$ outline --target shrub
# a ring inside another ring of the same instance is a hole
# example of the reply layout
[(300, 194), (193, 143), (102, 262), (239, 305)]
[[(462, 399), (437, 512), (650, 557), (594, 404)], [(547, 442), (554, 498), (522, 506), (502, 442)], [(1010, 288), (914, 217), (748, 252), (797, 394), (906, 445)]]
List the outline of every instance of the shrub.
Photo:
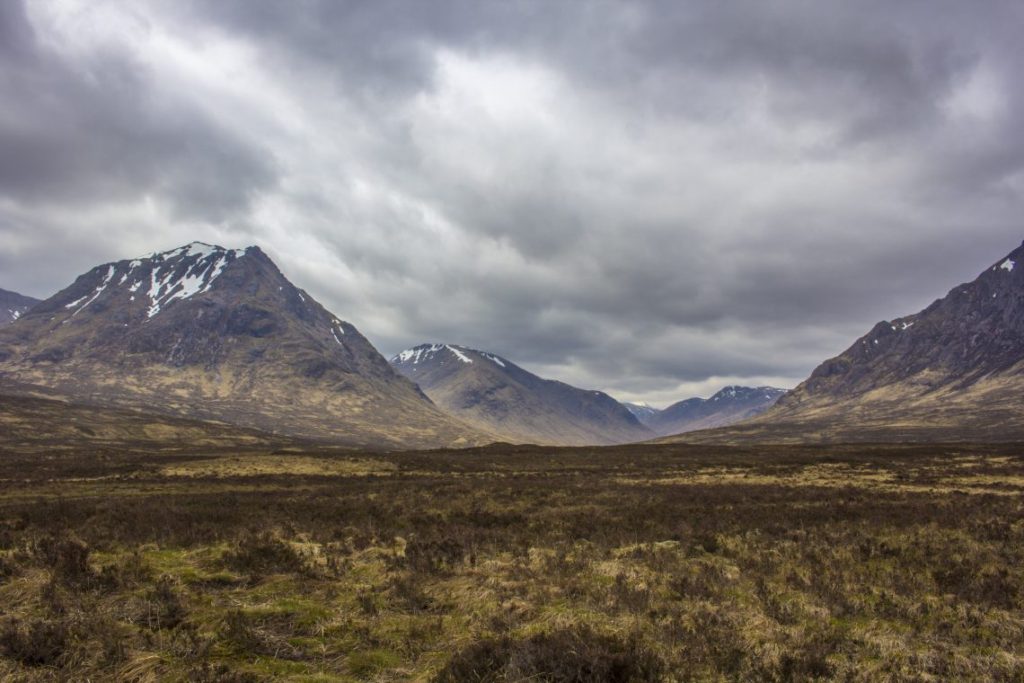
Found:
[(265, 650), (265, 641), (257, 630), (249, 617), (240, 610), (233, 610), (226, 613), (220, 632), (221, 637), (230, 643), (241, 651), (257, 653)]
[(276, 622), (274, 615), (262, 615), (250, 613), (240, 610), (231, 610), (226, 615), (218, 632), (219, 637), (230, 645), (239, 653), (262, 655), (268, 655), (278, 659), (296, 660), (304, 657), (303, 652), (288, 640), (295, 635), (294, 624)]
[(0, 584), (17, 575), (19, 570), (17, 564), (9, 558), (0, 556)]
[(226, 664), (221, 664), (214, 666), (208, 663), (204, 664), (191, 670), (188, 676), (189, 683), (259, 683), (264, 679), (252, 672), (241, 672), (233, 670)]
[(435, 683), (462, 683), (474, 681), (544, 681), (552, 683), (637, 683), (660, 680), (665, 671), (664, 662), (634, 637), (624, 641), (611, 636), (598, 634), (584, 627), (534, 635), (525, 639), (502, 638), (479, 641), (457, 653), (434, 679)]
[(67, 585), (82, 585), (87, 583), (95, 577), (88, 562), (90, 553), (88, 545), (81, 541), (72, 537), (60, 536), (50, 536), (37, 541), (34, 548), (36, 557), (46, 566), (51, 569), (53, 579), (57, 582)]
[(96, 579), (97, 585), (108, 590), (114, 590), (134, 585), (151, 580), (152, 576), (152, 570), (139, 552), (135, 551), (129, 554), (101, 567)]
[(393, 577), (389, 585), (393, 599), (401, 609), (412, 612), (427, 612), (434, 611), (437, 606), (434, 601), (423, 589), (420, 581), (414, 576)]
[(427, 540), (414, 537), (408, 541), (405, 550), (405, 557), (407, 565), (414, 571), (429, 573), (440, 573), (455, 567), (463, 562), (466, 555), (464, 545), (453, 539), (447, 538), (440, 540)]
[(151, 630), (168, 629), (173, 629), (182, 623), (187, 615), (187, 611), (181, 601), (173, 580), (170, 576), (164, 575), (157, 582), (147, 597), (145, 620), (147, 625)]
[(255, 576), (278, 573), (298, 573), (306, 570), (306, 563), (303, 558), (291, 545), (267, 532), (262, 532), (244, 536), (237, 544), (236, 549), (225, 554), (223, 560), (227, 568)]
[[(76, 630), (81, 633), (87, 633), (89, 637), (89, 643), (79, 643), (79, 650), (84, 650), (94, 655), (99, 655), (98, 660), (109, 666), (122, 662), (127, 658), (128, 648), (128, 633), (123, 624), (104, 616), (93, 616), (88, 619), (88, 623), (80, 625)], [(67, 663), (66, 666), (74, 666), (74, 663)]]
[(0, 650), (6, 656), (30, 666), (55, 665), (65, 652), (69, 639), (69, 630), (63, 621), (33, 620), (26, 624), (17, 619), (10, 619), (0, 627)]

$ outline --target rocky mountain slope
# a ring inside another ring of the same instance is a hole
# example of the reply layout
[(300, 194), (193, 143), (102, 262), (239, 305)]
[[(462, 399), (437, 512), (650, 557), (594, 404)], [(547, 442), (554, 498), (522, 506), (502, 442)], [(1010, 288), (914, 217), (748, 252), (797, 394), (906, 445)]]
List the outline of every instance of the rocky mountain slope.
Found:
[(774, 405), (787, 391), (772, 387), (752, 387), (730, 386), (721, 390), (708, 399), (692, 398), (678, 402), (660, 411), (646, 422), (647, 426), (660, 435), (669, 435), (733, 424), (762, 413)]
[(687, 440), (738, 441), (767, 441), (1024, 440), (1024, 324), (1024, 244), (999, 260), (971, 282), (960, 285), (919, 313), (879, 323), (840, 355), (821, 364), (805, 382), (781, 399), (772, 410), (740, 426), (687, 436)]
[(0, 454), (17, 453), (35, 453), (51, 458), (61, 453), (76, 452), (86, 453), (93, 461), (98, 453), (106, 454), (113, 450), (136, 452), (158, 450), (162, 452), (176, 449), (194, 452), (200, 448), (204, 454), (228, 448), (233, 451), (255, 448), (277, 450), (305, 444), (288, 437), (271, 435), (257, 430), (242, 428), (220, 422), (211, 422), (105, 406), (95, 406), (55, 399), (38, 390), (22, 387), (25, 391), (8, 393), (9, 387), (5, 385), (0, 396)]
[(450, 344), (420, 345), (402, 352), (391, 359), (391, 365), (415, 382), (440, 407), (462, 421), (513, 442), (559, 445), (598, 445), (646, 440), (654, 436), (623, 406), (603, 392), (579, 389), (558, 381), (543, 379), (497, 355)]
[(74, 401), (159, 412), (194, 419), (215, 420), (249, 428), (357, 445), (401, 447), (459, 445), (493, 440), (443, 414), (413, 384), (396, 372), (353, 325), (333, 316), (306, 293), (292, 285), (258, 247), (231, 250), (196, 242), (170, 251), (98, 266), (0, 331), (0, 377), (8, 382), (45, 386)]
[(620, 402), (627, 410), (634, 415), (641, 424), (648, 426), (650, 421), (660, 413), (661, 409), (656, 408), (645, 403), (640, 403)]
[(35, 305), (39, 303), (38, 299), (22, 295), (8, 290), (0, 289), (0, 325), (4, 325), (15, 321), (23, 315)]

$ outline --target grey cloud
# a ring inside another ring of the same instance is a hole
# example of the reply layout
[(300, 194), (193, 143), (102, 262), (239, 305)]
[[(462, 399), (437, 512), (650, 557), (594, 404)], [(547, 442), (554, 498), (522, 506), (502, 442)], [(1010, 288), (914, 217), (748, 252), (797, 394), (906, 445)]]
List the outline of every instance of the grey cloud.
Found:
[(0, 90), (4, 96), (4, 115), (0, 121), (0, 195), (25, 203), (136, 201), (150, 193), (170, 202), (176, 218), (220, 221), (245, 208), (256, 192), (268, 190), (276, 180), (272, 160), (187, 103), (155, 87), (158, 78), (128, 52), (111, 47), (83, 56), (70, 57), (39, 40), (19, 3), (7, 3), (0, 19), (0, 34), (9, 39), (15, 56), (0, 63)]
[[(977, 6), (954, 2), (614, 2), (361, 2), (234, 0), (213, 3), (155, 1), (105, 10), (141, 16), (124, 35), (110, 31), (74, 60), (52, 46), (65, 36), (43, 11), (30, 22), (15, 2), (0, 8), (0, 95), (11, 104), (0, 121), (0, 229), (13, 238), (0, 252), (1, 286), (41, 294), (57, 289), (95, 261), (128, 256), (196, 238), (230, 244), (261, 243), (294, 281), (358, 327), (387, 354), (422, 341), (452, 341), (498, 352), (530, 368), (636, 399), (733, 381), (797, 381), (876, 322), (918, 310), (1020, 243), (1024, 210), (1024, 147), (1017, 132), (1024, 121), (1024, 50), (1016, 34), (1023, 11), (1011, 0)], [(182, 54), (226, 63), (229, 77), (214, 87), (176, 62)], [(73, 254), (53, 254), (59, 237)], [(141, 197), (151, 197), (155, 210), (136, 207)]]
[(1010, 3), (994, 3), (979, 22), (976, 10), (954, 2), (912, 2), (896, 8), (884, 1), (857, 4), (786, 2), (593, 2), (584, 4), (536, 2), (504, 3), (453, 1), (429, 4), (397, 1), (340, 3), (305, 2), (300, 9), (267, 0), (191, 4), (192, 13), (232, 31), (241, 31), (280, 52), (313, 64), (332, 64), (343, 90), (355, 84), (372, 92), (418, 91), (428, 86), (433, 74), (432, 50), (441, 45), (474, 54), (504, 51), (555, 65), (579, 81), (646, 107), (653, 105), (705, 119), (729, 114), (731, 92), (753, 80), (763, 83), (773, 107), (784, 117), (813, 117), (842, 124), (847, 138), (873, 137), (914, 128), (935, 118), (937, 104), (952, 82), (973, 65), (984, 46), (960, 42), (964, 29), (987, 30), (1020, 14)]

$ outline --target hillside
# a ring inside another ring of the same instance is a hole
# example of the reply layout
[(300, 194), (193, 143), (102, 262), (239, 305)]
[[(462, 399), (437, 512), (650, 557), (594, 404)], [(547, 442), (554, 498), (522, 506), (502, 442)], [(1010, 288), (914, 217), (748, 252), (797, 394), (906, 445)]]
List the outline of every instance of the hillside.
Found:
[(764, 414), (736, 427), (685, 435), (686, 441), (772, 441), (784, 443), (806, 441), (914, 441), (918, 440), (979, 441), (1024, 440), (1024, 406), (1019, 398), (1024, 392), (1024, 244), (983, 271), (974, 281), (954, 287), (947, 295), (916, 314), (880, 322), (839, 355), (822, 363), (807, 379)]
[(675, 403), (650, 418), (645, 424), (660, 435), (669, 435), (729, 425), (749, 418), (762, 413), (775, 404), (787, 391), (772, 387), (752, 387), (728, 386), (707, 399), (691, 398)]
[(648, 426), (650, 421), (660, 413), (661, 409), (656, 408), (645, 403), (639, 403), (621, 402), (622, 405), (634, 415), (641, 424)]
[(22, 295), (8, 290), (0, 289), (0, 325), (4, 325), (15, 321), (23, 315), (35, 305), (39, 303), (38, 299)]
[(513, 442), (559, 445), (602, 445), (645, 440), (654, 436), (624, 407), (604, 392), (580, 389), (558, 381), (544, 379), (495, 354), (447, 344), (431, 344), (418, 346), (397, 354), (390, 361), (397, 370), (416, 383), (441, 408), (464, 422)]
[(477, 443), (491, 440), (440, 412), (412, 383), (397, 373), (352, 324), (335, 317), (306, 293), (290, 283), (259, 247), (231, 250), (196, 242), (167, 252), (97, 266), (11, 324), (0, 328), (0, 379), (50, 388), (73, 400), (96, 406), (115, 406), (201, 420), (215, 420), (242, 427), (349, 444), (382, 447), (423, 447)]

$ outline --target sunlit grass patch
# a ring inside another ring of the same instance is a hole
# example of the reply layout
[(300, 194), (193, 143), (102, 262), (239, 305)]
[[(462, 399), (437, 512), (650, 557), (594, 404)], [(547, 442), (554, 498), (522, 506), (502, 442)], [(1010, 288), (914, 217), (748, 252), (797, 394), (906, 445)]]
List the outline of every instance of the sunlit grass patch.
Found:
[(213, 478), (270, 476), (278, 475), (299, 476), (350, 476), (387, 475), (396, 471), (397, 467), (393, 462), (363, 458), (313, 457), (297, 455), (236, 455), (220, 456), (179, 463), (161, 468), (160, 475), (168, 477)]

